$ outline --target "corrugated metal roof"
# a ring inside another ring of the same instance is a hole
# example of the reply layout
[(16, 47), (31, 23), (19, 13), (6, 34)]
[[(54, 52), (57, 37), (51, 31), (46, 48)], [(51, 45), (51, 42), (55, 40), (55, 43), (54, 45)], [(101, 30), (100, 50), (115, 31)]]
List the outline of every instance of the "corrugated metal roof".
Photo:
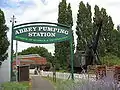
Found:
[(35, 63), (35, 61), (31, 60), (24, 59), (26, 60), (21, 60), (19, 61), (26, 62), (31, 62)]
[(24, 58), (37, 57), (42, 57), (37, 54), (30, 54), (28, 55), (20, 55), (16, 57), (19, 58)]

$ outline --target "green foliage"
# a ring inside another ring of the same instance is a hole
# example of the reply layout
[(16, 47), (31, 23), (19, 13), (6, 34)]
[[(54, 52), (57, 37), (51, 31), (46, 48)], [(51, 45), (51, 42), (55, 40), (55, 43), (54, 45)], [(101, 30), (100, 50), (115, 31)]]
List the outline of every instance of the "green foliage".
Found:
[[(100, 42), (98, 47), (99, 47), (100, 56), (105, 56), (107, 52), (108, 53), (112, 52), (111, 46), (112, 48), (114, 41), (112, 39), (112, 33), (114, 29), (113, 30), (114, 26), (111, 16), (108, 16), (107, 11), (106, 13), (106, 9), (102, 8), (101, 7), (101, 11), (97, 5), (96, 5), (94, 9), (95, 11), (93, 21), (94, 21), (93, 24), (93, 28), (94, 32), (95, 32), (96, 32), (97, 28), (98, 28), (97, 25), (101, 23), (99, 23), (101, 18), (103, 22), (102, 23), (102, 29), (99, 42)], [(94, 34), (96, 33), (93, 34), (96, 35)]]
[(24, 50), (21, 51), (23, 52), (19, 52), (18, 55), (23, 55), (34, 54), (38, 54), (43, 57), (45, 57), (48, 61), (49, 62), (53, 63), (54, 59), (54, 58), (51, 53), (49, 53), (47, 49), (43, 47), (37, 46), (33, 47), (30, 47)]
[(118, 31), (120, 31), (120, 25), (118, 25), (117, 28)]
[(111, 36), (111, 43), (112, 43), (110, 48), (111, 50), (111, 52), (109, 52), (116, 56), (120, 58), (120, 51), (119, 53), (120, 49), (120, 31), (115, 29), (110, 33), (112, 33)]
[(73, 26), (73, 23), (72, 12), (70, 3), (69, 2), (67, 9), (67, 14), (66, 12), (67, 18), (67, 24), (65, 24), (71, 27)]
[(60, 64), (59, 63), (55, 63), (55, 66), (56, 70), (60, 70)]
[(59, 7), (58, 16), (58, 23), (65, 24), (66, 26), (67, 22), (67, 5), (66, 0), (61, 0), (63, 1), (59, 3)]
[(77, 40), (77, 45), (76, 49), (79, 51), (83, 51), (86, 50), (86, 46), (88, 42), (89, 42), (96, 37), (93, 36), (95, 36), (98, 29), (98, 27), (100, 23), (100, 19), (102, 19), (103, 23), (102, 21), (102, 29), (99, 40), (98, 46), (98, 50), (100, 57), (102, 57), (106, 56), (107, 53), (111, 53), (111, 54), (116, 56), (119, 57), (120, 53), (119, 54), (120, 46), (120, 42), (119, 38), (120, 38), (119, 26), (118, 25), (117, 30), (114, 29), (114, 25), (112, 19), (112, 17), (107, 14), (106, 9), (102, 8), (101, 9), (96, 5), (95, 4), (94, 11), (93, 21), (92, 23), (92, 18), (91, 7), (88, 3), (85, 5), (82, 0), (79, 5), (79, 9), (78, 11), (77, 18), (76, 33), (78, 37)]
[(8, 50), (9, 42), (7, 36), (8, 27), (5, 25), (5, 18), (4, 13), (0, 8), (0, 61), (4, 61), (7, 57), (9, 55), (5, 52)]
[(82, 0), (79, 5), (79, 11), (78, 9), (77, 19), (76, 24), (77, 22), (76, 29), (76, 33), (78, 37), (77, 40), (77, 47), (76, 47), (78, 51), (83, 50), (85, 50), (87, 43), (87, 41), (90, 41), (92, 37), (92, 16), (91, 18), (92, 14), (91, 11), (91, 7), (87, 2), (87, 5), (84, 4)]
[[(63, 41), (65, 42), (55, 43), (55, 55), (56, 67), (59, 68), (61, 67), (62, 69), (66, 69), (66, 68), (68, 65), (67, 61), (68, 63), (68, 58), (70, 54), (70, 45), (69, 41)], [(73, 23), (72, 12), (70, 2), (67, 6), (66, 0), (61, 0), (63, 1), (59, 3), (58, 19), (58, 23), (67, 25), (71, 27), (72, 29)], [(74, 43), (73, 41), (73, 45), (74, 47)]]
[(109, 66), (118, 65), (120, 65), (120, 58), (110, 53), (107, 53), (109, 54), (105, 54), (107, 55), (101, 58), (102, 64)]
[(8, 83), (4, 83), (0, 86), (4, 89), (1, 90), (28, 90), (30, 86), (29, 87), (29, 82), (19, 82), (21, 83), (17, 82), (6, 82)]

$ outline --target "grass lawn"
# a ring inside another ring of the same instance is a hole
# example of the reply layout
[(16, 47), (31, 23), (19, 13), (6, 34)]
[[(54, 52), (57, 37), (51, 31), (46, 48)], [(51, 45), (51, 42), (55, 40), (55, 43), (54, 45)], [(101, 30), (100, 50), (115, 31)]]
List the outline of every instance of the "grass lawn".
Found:
[(27, 82), (10, 82), (4, 83), (1, 85), (3, 89), (1, 90), (29, 90), (30, 87), (29, 82), (25, 81)]

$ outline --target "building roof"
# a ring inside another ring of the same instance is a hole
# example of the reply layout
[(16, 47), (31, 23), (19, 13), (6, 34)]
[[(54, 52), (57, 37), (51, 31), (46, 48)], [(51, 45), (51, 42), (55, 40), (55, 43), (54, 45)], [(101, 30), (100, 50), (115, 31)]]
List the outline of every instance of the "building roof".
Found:
[[(31, 63), (38, 64), (46, 64), (47, 62), (46, 58), (42, 57), (37, 54), (30, 54), (28, 55), (21, 55), (17, 56), (17, 58), (20, 62), (24, 63), (28, 63), (33, 64)], [(14, 62), (16, 62), (16, 58), (14, 57), (13, 61), (14, 59)]]
[(20, 55), (16, 57), (19, 58), (24, 58), (37, 57), (42, 57), (37, 54), (30, 54), (28, 55)]
[(22, 59), (19, 61), (24, 62), (30, 62), (35, 63), (35, 61), (31, 60), (26, 60), (28, 59), (22, 60)]

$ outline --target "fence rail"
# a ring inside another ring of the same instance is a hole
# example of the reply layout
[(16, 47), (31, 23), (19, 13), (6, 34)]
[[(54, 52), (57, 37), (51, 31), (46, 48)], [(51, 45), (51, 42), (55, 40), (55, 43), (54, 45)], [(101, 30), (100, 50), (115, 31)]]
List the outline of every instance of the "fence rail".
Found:
[[(95, 80), (96, 78), (97, 77), (93, 74), (88, 74), (90, 75), (86, 74), (76, 74), (75, 72), (74, 77), (75, 80), (84, 79), (88, 79)], [(56, 78), (63, 79), (71, 79), (71, 73), (66, 73), (56, 72)], [(46, 76), (53, 77), (53, 72), (44, 71), (40, 73), (42, 74), (41, 75), (46, 77), (48, 77)]]
[[(96, 79), (96, 75), (94, 74), (80, 74), (74, 73), (74, 78), (75, 80), (82, 79), (88, 79), (88, 78), (92, 80), (95, 80)], [(63, 79), (71, 79), (71, 73), (68, 73), (56, 72), (56, 78)], [(49, 77), (53, 77), (53, 72), (49, 71), (41, 71), (41, 75), (46, 77), (49, 76)], [(30, 69), (30, 74), (34, 74), (34, 69)]]

